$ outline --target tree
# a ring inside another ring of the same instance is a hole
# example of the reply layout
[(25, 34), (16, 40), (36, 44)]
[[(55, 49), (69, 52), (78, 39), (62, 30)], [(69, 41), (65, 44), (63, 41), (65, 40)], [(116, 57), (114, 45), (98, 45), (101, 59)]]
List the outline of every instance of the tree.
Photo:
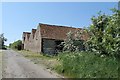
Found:
[(76, 47), (74, 46), (73, 39), (74, 41), (73, 36), (73, 31), (72, 33), (71, 31), (67, 33), (67, 38), (62, 44), (64, 45), (63, 50), (64, 51), (72, 51), (70, 52), (75, 51)]
[(120, 26), (119, 27), (120, 23), (120, 11), (116, 9), (112, 9), (113, 13), (114, 14), (110, 16), (103, 14), (99, 13), (97, 17), (95, 17), (95, 16), (91, 18), (92, 22), (92, 26), (91, 24), (88, 30), (89, 35), (90, 33), (90, 38), (87, 42), (86, 41), (88, 48), (89, 46), (88, 51), (91, 51), (104, 55), (102, 54), (107, 55), (111, 56), (110, 55), (114, 56), (116, 55), (120, 55), (119, 53), (120, 51)]
[(67, 37), (65, 41), (63, 42), (64, 48), (63, 46), (63, 51), (68, 51), (72, 52), (77, 51), (83, 51), (85, 49), (84, 46), (84, 40), (81, 39), (82, 35), (85, 35), (83, 34), (84, 30), (79, 31), (71, 32), (71, 31), (67, 33)]
[(0, 35), (0, 49), (5, 49), (5, 47), (4, 42), (8, 40), (5, 38), (3, 33), (1, 34)]
[(14, 42), (9, 44), (9, 47), (14, 49), (21, 50), (22, 48), (22, 41), (20, 40), (18, 40)]

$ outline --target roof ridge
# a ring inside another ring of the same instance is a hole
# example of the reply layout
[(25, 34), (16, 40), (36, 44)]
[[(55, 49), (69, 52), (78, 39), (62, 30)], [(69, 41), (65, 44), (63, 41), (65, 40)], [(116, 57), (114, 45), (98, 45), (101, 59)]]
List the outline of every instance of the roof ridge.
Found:
[(39, 25), (44, 25), (54, 27), (63, 27), (68, 28), (79, 29), (83, 29), (81, 28), (76, 28), (71, 26), (70, 28), (70, 26), (66, 26), (56, 25), (47, 24), (39, 23)]
[(28, 33), (26, 34), (30, 33), (31, 35), (31, 32), (22, 32), (24, 33)]

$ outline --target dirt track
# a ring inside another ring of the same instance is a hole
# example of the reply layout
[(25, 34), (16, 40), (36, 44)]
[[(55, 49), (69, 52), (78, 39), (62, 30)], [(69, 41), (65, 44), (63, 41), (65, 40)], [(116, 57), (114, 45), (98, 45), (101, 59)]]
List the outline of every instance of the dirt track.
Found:
[(24, 58), (23, 56), (16, 52), (12, 50), (7, 50), (3, 51), (3, 67), (2, 65), (3, 69), (2, 74), (3, 78), (58, 78), (57, 74), (55, 73), (51, 73), (48, 71), (43, 67), (36, 64), (35, 64), (28, 59)]

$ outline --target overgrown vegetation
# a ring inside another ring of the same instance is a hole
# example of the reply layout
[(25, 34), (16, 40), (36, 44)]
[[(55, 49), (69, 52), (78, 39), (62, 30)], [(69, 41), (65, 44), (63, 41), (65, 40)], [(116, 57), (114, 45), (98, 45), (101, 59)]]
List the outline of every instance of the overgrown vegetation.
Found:
[(56, 67), (57, 72), (59, 72), (59, 73), (72, 78), (118, 78), (118, 64), (117, 60), (111, 57), (112, 58), (106, 57), (98, 57), (100, 56), (93, 54), (95, 53), (87, 52), (73, 52), (69, 53), (67, 52), (63, 52), (65, 53), (61, 53), (59, 56), (59, 59), (61, 63), (61, 64)]
[(33, 52), (32, 51), (20, 50), (21, 51), (17, 51), (25, 57), (29, 59), (34, 62), (34, 63), (39, 65), (39, 64), (44, 66), (45, 68), (49, 69), (53, 69), (54, 68), (57, 63), (58, 65), (57, 56), (48, 55), (44, 55), (39, 53)]
[[(83, 35), (83, 31), (79, 32), (73, 32), (69, 31), (71, 32), (67, 33), (67, 38), (63, 43), (62, 41), (62, 45), (65, 47), (63, 47), (63, 51), (67, 51), (71, 52), (78, 51), (84, 51), (85, 47), (84, 44), (84, 40), (81, 39), (81, 35)], [(75, 37), (75, 35), (76, 35), (76, 36)]]
[(18, 40), (10, 44), (9, 45), (10, 48), (20, 50), (22, 49), (22, 41), (20, 40)]
[(116, 57), (120, 56), (120, 46), (119, 48), (120, 44), (120, 25), (119, 27), (120, 23), (120, 11), (115, 9), (112, 9), (113, 13), (113, 14), (114, 15), (110, 16), (103, 14), (99, 13), (98, 17), (92, 17), (92, 20), (93, 24), (91, 25), (90, 26), (88, 30), (87, 30), (90, 35), (90, 39), (86, 42), (88, 48), (88, 52), (89, 51), (95, 52), (101, 55), (103, 55), (103, 54), (108, 56), (112, 56)]
[[(89, 39), (80, 44), (84, 45), (86, 50), (84, 51), (78, 50), (78, 46), (80, 45), (79, 41), (77, 46), (76, 47), (74, 41), (77, 41), (74, 39), (72, 39), (72, 33), (69, 33), (68, 38), (64, 43), (64, 48), (63, 52), (59, 54), (59, 58), (58, 59), (62, 63), (56, 66), (56, 70), (60, 73), (65, 75), (66, 76), (76, 78), (118, 78), (118, 72), (119, 64), (118, 64), (120, 57), (120, 29), (119, 24), (120, 26), (120, 11), (116, 9), (112, 9), (113, 13), (114, 14), (110, 16), (108, 15), (99, 13), (97, 17), (95, 17), (95, 16), (91, 18), (92, 22), (92, 24), (89, 28), (84, 31), (89, 34)], [(79, 40), (81, 40), (80, 38)]]

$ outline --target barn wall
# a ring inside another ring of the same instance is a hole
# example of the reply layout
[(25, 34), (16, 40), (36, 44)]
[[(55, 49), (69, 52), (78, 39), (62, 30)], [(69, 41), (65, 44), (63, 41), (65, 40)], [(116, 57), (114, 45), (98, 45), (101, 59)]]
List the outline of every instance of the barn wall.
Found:
[(25, 33), (25, 36), (23, 38), (25, 37), (25, 40), (23, 41), (24, 47), (25, 50), (29, 50), (29, 46), (28, 48), (29, 44), (29, 37), (30, 33)]
[(35, 46), (33, 45), (34, 43), (32, 38), (30, 36), (29, 41), (26, 42), (26, 50), (33, 51), (35, 49), (33, 47)]
[(41, 38), (40, 27), (39, 25), (36, 31), (33, 43), (35, 44), (33, 44), (33, 48), (34, 50), (32, 51), (40, 53), (41, 51)]
[(24, 45), (24, 49), (27, 50), (29, 50), (29, 39), (28, 41), (26, 40)]
[(23, 49), (26, 49), (26, 41), (25, 43), (26, 36), (26, 32), (23, 32), (22, 39)]
[(23, 37), (22, 35), (23, 42), (22, 42), (24, 47), (22, 47), (26, 50), (32, 51), (35, 52), (39, 52), (40, 54), (41, 50), (41, 38), (40, 27), (39, 25), (36, 31), (36, 29), (32, 29), (32, 32), (31, 33), (25, 32), (23, 32)]

